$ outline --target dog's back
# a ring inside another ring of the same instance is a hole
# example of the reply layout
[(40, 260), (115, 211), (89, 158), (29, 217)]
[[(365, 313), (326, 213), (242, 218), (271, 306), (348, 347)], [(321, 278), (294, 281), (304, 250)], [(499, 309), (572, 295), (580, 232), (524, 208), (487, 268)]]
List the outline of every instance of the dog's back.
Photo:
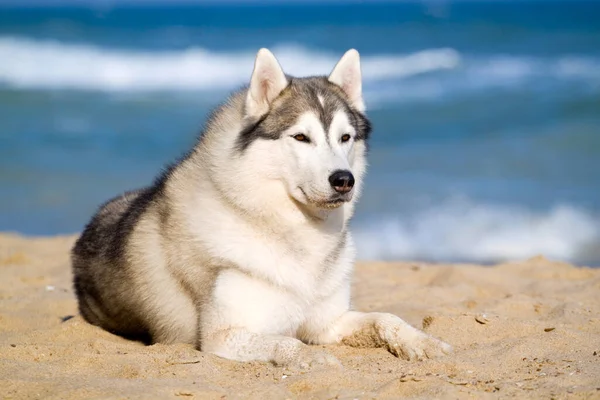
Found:
[(126, 267), (127, 263), (122, 260), (127, 238), (140, 215), (143, 206), (142, 202), (148, 202), (151, 195), (152, 187), (126, 193), (103, 204), (85, 229), (72, 250), (72, 260), (74, 275), (74, 287), (79, 303), (79, 311), (88, 322), (123, 336), (148, 341), (146, 329), (141, 318), (137, 317), (136, 309), (128, 309), (129, 302), (120, 301), (132, 283)]

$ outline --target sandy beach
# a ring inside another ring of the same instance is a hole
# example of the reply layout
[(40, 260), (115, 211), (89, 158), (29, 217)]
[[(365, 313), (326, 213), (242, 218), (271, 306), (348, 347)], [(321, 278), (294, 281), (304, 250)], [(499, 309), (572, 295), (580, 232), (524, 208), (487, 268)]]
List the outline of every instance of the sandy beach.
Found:
[(454, 354), (442, 358), (420, 362), (405, 362), (380, 349), (357, 349), (341, 346), (325, 346), (326, 350), (340, 359), (343, 368), (302, 373), (262, 363), (237, 363), (200, 352), (187, 345), (160, 345), (146, 346), (120, 338), (88, 324), (78, 316), (72, 287), (68, 252), (76, 237), (29, 238), (2, 233), (0, 242), (0, 397), (6, 399), (77, 399), (100, 398), (139, 399), (162, 398), (349, 399), (360, 398), (600, 398), (600, 270), (550, 261), (541, 256), (522, 261), (492, 266), (368, 262), (357, 264), (354, 285), (355, 309), (392, 312), (455, 346)]

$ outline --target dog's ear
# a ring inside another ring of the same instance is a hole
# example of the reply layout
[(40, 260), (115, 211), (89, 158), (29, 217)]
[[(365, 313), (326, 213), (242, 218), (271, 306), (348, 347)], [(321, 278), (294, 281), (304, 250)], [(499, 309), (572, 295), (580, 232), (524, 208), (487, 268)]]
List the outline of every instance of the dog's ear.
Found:
[(348, 97), (353, 107), (362, 112), (366, 110), (362, 96), (362, 82), (360, 62), (360, 57), (358, 51), (354, 49), (349, 49), (342, 57), (329, 76), (329, 81), (341, 87)]
[(258, 51), (256, 58), (246, 101), (245, 111), (247, 116), (255, 117), (259, 117), (265, 114), (269, 109), (271, 102), (288, 86), (288, 81), (282, 69), (274, 55), (267, 48), (263, 48)]

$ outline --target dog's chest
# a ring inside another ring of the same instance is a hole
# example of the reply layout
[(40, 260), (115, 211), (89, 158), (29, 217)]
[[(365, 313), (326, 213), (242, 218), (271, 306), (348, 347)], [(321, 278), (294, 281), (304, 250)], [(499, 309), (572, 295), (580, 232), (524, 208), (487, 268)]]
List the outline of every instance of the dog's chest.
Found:
[[(317, 249), (325, 252), (318, 257), (302, 248), (287, 248), (283, 246), (274, 246), (268, 241), (254, 241), (254, 246), (244, 249), (252, 254), (239, 251), (229, 253), (227, 257), (232, 267), (223, 270), (217, 279), (213, 296), (215, 305), (227, 318), (257, 331), (294, 336), (297, 331), (322, 303), (346, 284), (351, 265), (343, 250), (337, 245), (327, 249), (323, 246)], [(339, 252), (339, 259), (331, 258)]]
[(342, 278), (344, 274), (340, 270), (340, 260), (345, 251), (345, 236), (323, 235), (291, 231), (286, 234), (275, 234), (271, 235), (250, 230), (239, 229), (235, 233), (231, 232), (226, 241), (221, 241), (210, 246), (215, 256), (221, 259), (225, 258), (229, 264), (254, 277), (302, 297), (307, 300), (324, 296), (336, 285), (336, 281)]

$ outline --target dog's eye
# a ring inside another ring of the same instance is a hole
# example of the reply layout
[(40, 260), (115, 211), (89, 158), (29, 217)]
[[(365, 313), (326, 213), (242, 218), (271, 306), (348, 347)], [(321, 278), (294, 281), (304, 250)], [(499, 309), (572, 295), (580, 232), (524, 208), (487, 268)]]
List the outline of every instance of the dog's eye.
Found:
[(298, 141), (305, 142), (310, 142), (309, 138), (306, 135), (302, 134), (297, 134), (292, 137)]
[(344, 134), (341, 138), (341, 142), (346, 142), (350, 140), (351, 138), (350, 134)]

